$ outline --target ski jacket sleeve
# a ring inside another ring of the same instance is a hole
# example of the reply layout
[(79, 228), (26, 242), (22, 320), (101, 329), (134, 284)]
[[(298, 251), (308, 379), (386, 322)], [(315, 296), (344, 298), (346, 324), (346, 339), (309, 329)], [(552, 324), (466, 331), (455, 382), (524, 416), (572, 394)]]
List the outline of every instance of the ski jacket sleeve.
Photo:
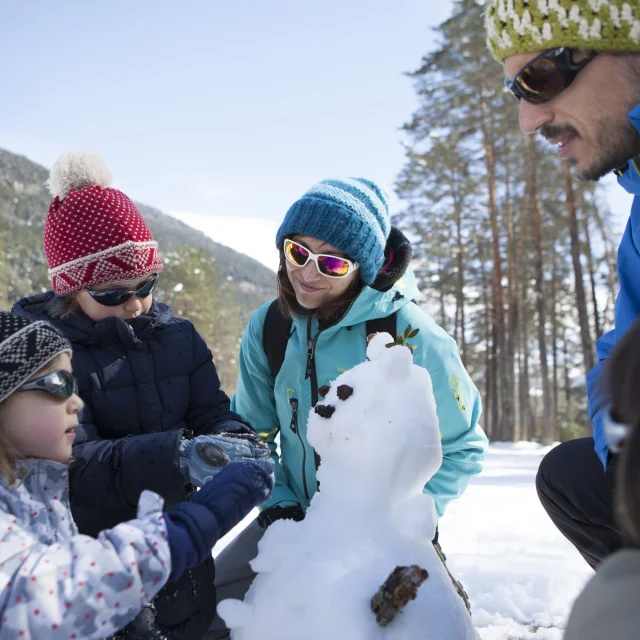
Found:
[(73, 462), (70, 467), (70, 486), (74, 506), (86, 506), (93, 507), (100, 504), (106, 509), (134, 508), (143, 490), (149, 489), (161, 495), (168, 502), (172, 504), (185, 498), (185, 480), (180, 470), (178, 444), (185, 434), (184, 428), (161, 432), (127, 436), (116, 439), (103, 439), (99, 434), (89, 407), (86, 403), (82, 413), (82, 421), (76, 433), (76, 440), (73, 450)]
[(287, 475), (281, 463), (277, 445), (276, 437), (280, 430), (280, 424), (276, 409), (275, 390), (275, 382), (263, 347), (262, 332), (265, 317), (270, 303), (268, 303), (255, 312), (250, 320), (241, 342), (239, 362), (239, 373), (236, 392), (232, 400), (232, 409), (237, 412), (254, 427), (257, 433), (269, 433), (267, 441), (270, 446), (275, 467), (275, 485), (271, 497), (260, 506), (261, 510), (276, 506), (285, 506), (300, 505), (294, 493), (288, 485)]
[(480, 395), (463, 365), (454, 340), (429, 317), (417, 308), (411, 310), (412, 319), (402, 314), (398, 319), (398, 331), (404, 332), (407, 322), (420, 331), (416, 338), (410, 341), (416, 344), (414, 362), (428, 370), (431, 377), (442, 439), (443, 461), (441, 467), (425, 487), (425, 492), (431, 495), (434, 499), (438, 516), (442, 516), (448, 503), (463, 493), (472, 477), (480, 473), (488, 444), (487, 438), (478, 422), (481, 412), (481, 402)]
[(251, 428), (231, 409), (229, 398), (222, 389), (210, 352), (204, 341), (191, 325), (194, 368), (189, 377), (189, 407), (184, 420), (165, 431), (108, 439), (101, 436), (94, 421), (90, 405), (85, 403), (73, 450), (74, 458), (70, 478), (74, 505), (92, 507), (100, 503), (106, 508), (134, 508), (142, 491), (150, 488), (172, 504), (185, 498), (185, 479), (180, 471), (178, 444), (182, 438), (228, 431), (252, 432)]
[[(588, 411), (593, 425), (594, 447), (598, 456), (606, 468), (608, 456), (608, 449), (603, 427), (603, 418), (609, 404), (609, 399), (604, 378), (606, 374), (606, 361), (617, 343), (637, 319), (640, 314), (640, 281), (637, 276), (640, 269), (640, 198), (636, 195), (629, 218), (618, 249), (618, 278), (620, 287), (615, 304), (615, 328), (600, 337), (596, 345), (598, 363), (587, 375), (586, 386), (588, 401)], [(622, 185), (637, 191), (638, 172), (635, 167), (626, 172), (619, 180)]]
[(76, 638), (86, 640), (105, 638), (130, 622), (164, 585), (172, 568), (164, 518), (161, 512), (163, 499), (150, 492), (141, 495), (137, 518), (100, 533), (97, 539), (82, 535), (44, 545), (33, 532), (22, 527), (10, 513), (0, 511), (0, 640), (15, 640), (22, 637), (37, 639)]
[(607, 464), (608, 452), (603, 425), (603, 420), (609, 404), (608, 394), (603, 384), (603, 377), (606, 366), (606, 360), (617, 343), (616, 329), (615, 328), (600, 337), (597, 342), (596, 349), (599, 362), (588, 374), (586, 380), (586, 386), (589, 415), (593, 426), (594, 448), (605, 469)]

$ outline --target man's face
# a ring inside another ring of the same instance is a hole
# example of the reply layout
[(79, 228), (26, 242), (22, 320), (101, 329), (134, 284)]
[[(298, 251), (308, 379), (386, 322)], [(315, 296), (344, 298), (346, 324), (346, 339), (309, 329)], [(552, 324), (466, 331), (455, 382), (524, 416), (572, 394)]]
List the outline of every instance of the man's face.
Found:
[[(585, 66), (578, 74), (572, 84), (548, 102), (536, 105), (521, 99), (519, 109), (520, 127), (524, 133), (531, 134), (539, 131), (550, 143), (559, 145), (559, 157), (568, 159), (579, 177), (586, 180), (597, 180), (625, 163), (640, 152), (640, 134), (627, 118), (628, 112), (640, 103), (640, 83), (638, 79), (640, 58), (633, 56), (615, 56), (611, 54), (601, 53)], [(503, 69), (505, 77), (511, 81), (521, 69), (541, 52), (535, 52), (510, 56), (504, 60)], [(576, 62), (585, 57), (585, 52), (575, 50), (573, 55)]]

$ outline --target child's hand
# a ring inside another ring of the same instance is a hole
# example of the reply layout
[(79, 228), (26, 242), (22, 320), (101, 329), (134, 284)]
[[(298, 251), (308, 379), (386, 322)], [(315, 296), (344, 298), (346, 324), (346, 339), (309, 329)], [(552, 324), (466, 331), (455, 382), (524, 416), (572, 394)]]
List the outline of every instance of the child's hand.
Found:
[(270, 448), (255, 434), (222, 433), (224, 434), (199, 436), (191, 440), (182, 440), (179, 446), (180, 456), (180, 466), (186, 481), (195, 486), (201, 487), (210, 480), (222, 469), (231, 463), (270, 459)]
[(274, 462), (270, 459), (231, 464), (219, 472), (215, 477), (190, 498), (190, 502), (205, 506), (215, 514), (220, 526), (220, 535), (224, 535), (255, 507), (269, 497), (274, 485)]
[(218, 473), (186, 502), (179, 503), (170, 512), (164, 513), (172, 562), (171, 580), (177, 579), (183, 571), (198, 565), (206, 559), (215, 543), (240, 521), (258, 504), (269, 496), (274, 485), (274, 462), (270, 459), (247, 461), (227, 465)]

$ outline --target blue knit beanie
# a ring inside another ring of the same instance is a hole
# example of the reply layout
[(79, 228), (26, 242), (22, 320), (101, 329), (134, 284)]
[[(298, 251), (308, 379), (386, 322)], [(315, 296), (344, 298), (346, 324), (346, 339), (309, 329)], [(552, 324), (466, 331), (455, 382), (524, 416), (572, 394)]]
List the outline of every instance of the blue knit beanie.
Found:
[(295, 234), (310, 236), (332, 245), (360, 264), (360, 276), (363, 282), (369, 285), (373, 283), (379, 270), (383, 266), (385, 246), (391, 226), (387, 199), (381, 187), (372, 181), (362, 178), (326, 179), (314, 186), (290, 207), (277, 233), (276, 243), (281, 250), (285, 237)]

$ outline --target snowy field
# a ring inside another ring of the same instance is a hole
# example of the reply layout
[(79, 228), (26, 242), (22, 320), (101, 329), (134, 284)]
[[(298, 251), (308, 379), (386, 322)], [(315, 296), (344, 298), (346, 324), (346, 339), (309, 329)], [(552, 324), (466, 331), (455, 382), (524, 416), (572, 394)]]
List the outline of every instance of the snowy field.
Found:
[[(453, 573), (464, 585), (472, 602), (474, 622), (483, 640), (560, 640), (570, 606), (592, 572), (575, 549), (559, 534), (539, 504), (534, 485), (535, 474), (540, 461), (547, 450), (534, 443), (491, 444), (483, 473), (472, 482), (462, 498), (450, 504), (440, 524), (440, 540)], [(214, 555), (230, 541), (256, 514), (252, 514), (215, 546)]]

